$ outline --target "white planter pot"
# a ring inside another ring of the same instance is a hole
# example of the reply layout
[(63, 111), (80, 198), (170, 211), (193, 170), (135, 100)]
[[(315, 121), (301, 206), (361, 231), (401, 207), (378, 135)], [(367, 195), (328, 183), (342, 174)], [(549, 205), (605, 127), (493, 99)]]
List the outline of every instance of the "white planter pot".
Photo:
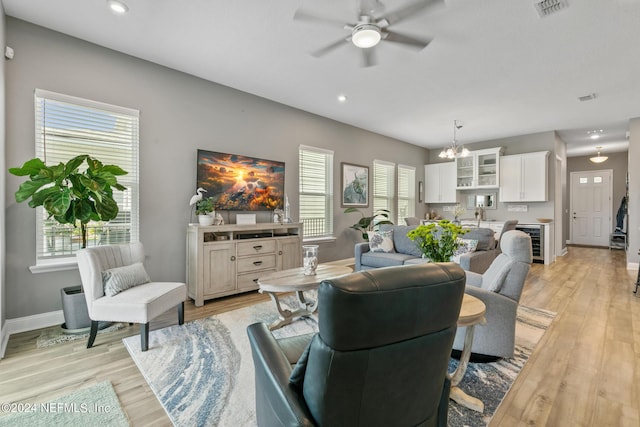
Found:
[(200, 225), (207, 226), (213, 225), (214, 217), (208, 214), (205, 215), (198, 215), (198, 220)]

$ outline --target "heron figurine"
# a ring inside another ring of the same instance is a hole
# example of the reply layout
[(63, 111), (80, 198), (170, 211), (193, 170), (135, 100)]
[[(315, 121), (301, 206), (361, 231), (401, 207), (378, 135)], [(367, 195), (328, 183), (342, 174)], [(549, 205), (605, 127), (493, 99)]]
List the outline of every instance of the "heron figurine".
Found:
[(202, 200), (203, 196), (202, 192), (207, 192), (206, 190), (202, 188), (198, 188), (196, 191), (197, 194), (193, 195), (190, 200), (190, 206), (192, 206), (194, 205), (201, 200)]

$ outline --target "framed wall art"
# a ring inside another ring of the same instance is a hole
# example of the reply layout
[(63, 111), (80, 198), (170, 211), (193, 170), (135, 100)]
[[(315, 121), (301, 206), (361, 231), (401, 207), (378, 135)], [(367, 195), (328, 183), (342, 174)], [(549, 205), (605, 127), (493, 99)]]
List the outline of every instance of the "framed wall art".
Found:
[(369, 167), (365, 166), (352, 164), (343, 162), (341, 165), (341, 184), (342, 192), (341, 207), (369, 207)]

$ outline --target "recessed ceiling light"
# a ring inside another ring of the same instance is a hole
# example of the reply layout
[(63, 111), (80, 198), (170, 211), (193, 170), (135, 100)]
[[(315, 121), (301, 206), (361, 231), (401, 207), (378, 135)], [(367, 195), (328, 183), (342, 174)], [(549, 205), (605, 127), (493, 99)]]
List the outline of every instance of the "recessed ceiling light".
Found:
[(119, 15), (124, 14), (129, 10), (128, 6), (122, 1), (118, 0), (107, 0), (107, 3), (111, 11)]
[(594, 139), (599, 139), (603, 132), (603, 129), (598, 129), (600, 130), (593, 130), (587, 131), (587, 133), (591, 139), (596, 140)]
[(348, 99), (349, 98), (345, 95), (343, 94), (339, 94), (337, 98), (340, 103), (345, 103)]

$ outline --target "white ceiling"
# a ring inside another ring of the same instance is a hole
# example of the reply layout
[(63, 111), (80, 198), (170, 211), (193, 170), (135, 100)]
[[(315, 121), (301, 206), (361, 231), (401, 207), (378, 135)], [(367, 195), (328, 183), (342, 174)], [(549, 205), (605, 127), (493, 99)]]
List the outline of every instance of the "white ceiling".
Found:
[[(567, 143), (569, 156), (592, 154), (600, 144), (603, 153), (627, 150), (628, 119), (640, 116), (640, 0), (568, 0), (569, 7), (540, 19), (531, 0), (449, 0), (390, 28), (414, 36), (434, 38), (431, 44), (419, 52), (386, 41), (375, 47), (379, 65), (367, 68), (361, 66), (361, 54), (355, 46), (347, 44), (318, 59), (308, 53), (348, 36), (347, 30), (292, 19), (297, 9), (347, 22), (356, 21), (356, 0), (187, 0), (125, 0), (130, 10), (124, 17), (110, 13), (105, 0), (2, 0), (5, 14), (159, 64), (332, 119), (428, 148), (442, 147), (452, 139), (454, 118), (465, 126), (457, 133), (458, 142), (466, 144), (484, 140), (556, 130)], [(404, 0), (383, 0), (387, 12), (407, 4)], [(587, 130), (603, 129), (603, 136), (596, 142), (587, 138)], [(595, 100), (580, 103), (577, 97), (595, 93)], [(336, 101), (339, 93), (349, 96), (346, 104)]]

